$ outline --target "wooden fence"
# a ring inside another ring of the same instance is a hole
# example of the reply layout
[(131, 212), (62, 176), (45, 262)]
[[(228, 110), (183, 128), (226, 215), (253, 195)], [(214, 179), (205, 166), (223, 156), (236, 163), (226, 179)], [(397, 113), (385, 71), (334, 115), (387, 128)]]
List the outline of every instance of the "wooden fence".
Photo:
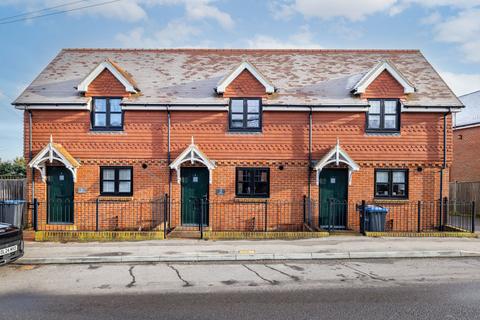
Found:
[(7, 176), (0, 176), (0, 200), (25, 200), (25, 194), (26, 182), (25, 178), (21, 177)]
[(480, 217), (480, 181), (478, 182), (451, 182), (449, 185), (449, 193), (451, 201), (465, 202), (469, 202), (476, 201), (476, 215)]

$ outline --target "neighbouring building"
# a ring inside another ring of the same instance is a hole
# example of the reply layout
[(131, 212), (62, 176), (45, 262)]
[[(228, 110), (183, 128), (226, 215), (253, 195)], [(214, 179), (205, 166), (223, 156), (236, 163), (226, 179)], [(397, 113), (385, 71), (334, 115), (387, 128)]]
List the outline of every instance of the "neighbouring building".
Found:
[[(29, 199), (39, 199), (38, 223), (46, 230), (78, 230), (148, 228), (162, 219), (153, 214), (156, 201), (170, 196), (169, 222), (170, 228), (199, 225), (202, 216), (205, 227), (217, 230), (276, 230), (301, 228), (307, 219), (313, 229), (329, 224), (336, 228), (359, 230), (359, 222), (354, 203), (365, 201), (388, 205), (407, 206), (418, 201), (436, 201), (448, 194), (449, 169), (452, 162), (452, 114), (464, 107), (419, 50), (316, 50), (118, 49), (63, 49), (12, 104), (24, 112), (24, 153), (29, 162), (28, 183)], [(400, 220), (407, 224), (417, 220), (416, 209), (414, 215), (391, 218), (392, 226)], [(329, 210), (331, 202), (347, 204), (333, 214)], [(316, 204), (305, 218), (305, 203)], [(103, 207), (99, 218), (98, 202)]]
[(480, 90), (472, 93), (458, 97), (465, 106), (462, 111), (454, 115), (453, 132), (453, 157), (454, 161), (452, 167), (450, 181), (455, 182), (480, 182), (480, 118)]

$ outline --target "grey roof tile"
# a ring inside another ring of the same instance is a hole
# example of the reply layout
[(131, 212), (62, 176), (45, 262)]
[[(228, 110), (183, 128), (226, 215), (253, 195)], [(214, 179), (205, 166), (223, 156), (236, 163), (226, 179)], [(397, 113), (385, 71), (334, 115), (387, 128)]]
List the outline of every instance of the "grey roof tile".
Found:
[(274, 50), (234, 49), (230, 50), (212, 49), (64, 49), (54, 59), (14, 102), (14, 104), (55, 103), (79, 103), (87, 101), (75, 88), (89, 72), (105, 59), (109, 59), (130, 75), (141, 91), (140, 95), (127, 99), (124, 103), (150, 104), (218, 104), (227, 101), (213, 92), (218, 82), (238, 66), (242, 61), (247, 60), (269, 79), (278, 90), (265, 104), (296, 105), (306, 104), (321, 105), (346, 105), (363, 103), (359, 98), (351, 95), (350, 91), (358, 80), (380, 61), (388, 59), (418, 90), (409, 96), (404, 105), (417, 106), (462, 106), (460, 102), (421, 53), (417, 50)]

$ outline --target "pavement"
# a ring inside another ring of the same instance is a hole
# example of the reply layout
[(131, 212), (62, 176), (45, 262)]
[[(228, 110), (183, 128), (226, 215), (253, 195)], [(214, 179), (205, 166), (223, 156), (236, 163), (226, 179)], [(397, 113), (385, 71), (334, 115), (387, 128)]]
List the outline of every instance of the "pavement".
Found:
[(384, 319), (480, 319), (480, 313), (480, 258), (474, 257), (459, 258), (393, 259), (282, 261), (204, 262), (111, 263), (27, 265), (7, 265), (0, 268), (0, 319), (40, 320), (99, 319), (226, 319), (230, 320), (261, 319)]
[(18, 260), (16, 264), (56, 264), (95, 263), (121, 263), (178, 262), (228, 261), (271, 261), (353, 259), (394, 258), (471, 257), (480, 257), (480, 238), (378, 238), (343, 236), (325, 238), (298, 240), (262, 240), (250, 241), (246, 240), (224, 241), (184, 240), (172, 240), (129, 242), (85, 242), (81, 243), (25, 242), (25, 256)]

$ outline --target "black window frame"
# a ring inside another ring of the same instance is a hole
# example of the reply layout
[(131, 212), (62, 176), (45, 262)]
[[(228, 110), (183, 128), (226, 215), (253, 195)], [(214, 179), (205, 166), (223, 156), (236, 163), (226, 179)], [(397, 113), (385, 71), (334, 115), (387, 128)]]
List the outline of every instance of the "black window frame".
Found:
[[(91, 131), (124, 131), (124, 111), (121, 105), (122, 97), (94, 97), (92, 100), (91, 123)], [(110, 116), (112, 113), (117, 114), (121, 114), (121, 126), (114, 126), (110, 125)], [(95, 104), (96, 100), (106, 100), (105, 112), (95, 111)], [(110, 100), (120, 100), (120, 104), (121, 112), (111, 112)], [(97, 126), (95, 123), (95, 114), (105, 114), (105, 126)]]
[[(132, 196), (133, 194), (134, 183), (133, 180), (133, 166), (100, 166), (100, 196)], [(114, 170), (114, 180), (105, 180), (108, 181), (114, 181), (114, 192), (103, 192), (103, 181), (104, 183), (103, 172), (104, 170)], [(130, 192), (119, 192), (119, 185), (121, 181), (130, 181)], [(119, 170), (130, 169), (130, 180), (119, 180)]]
[[(381, 199), (409, 199), (409, 169), (386, 169), (380, 168), (382, 169), (375, 169), (374, 174), (374, 198)], [(405, 176), (405, 181), (403, 184), (405, 184), (405, 195), (403, 196), (393, 195), (393, 188), (394, 184), (401, 184), (403, 183), (393, 183), (393, 172), (404, 172)], [(381, 183), (388, 185), (388, 195), (377, 195), (377, 188), (378, 185), (377, 180), (377, 172), (388, 172), (388, 183)]]
[[(373, 101), (380, 101), (380, 113), (376, 113), (372, 114), (370, 111), (370, 105), (366, 115), (366, 132), (371, 132), (376, 133), (380, 132), (389, 133), (399, 133), (401, 128), (401, 107), (399, 99), (377, 99), (368, 99), (369, 104)], [(385, 128), (385, 115), (393, 115), (393, 113), (385, 114), (385, 101), (396, 101), (396, 121), (395, 128)], [(380, 116), (380, 124), (379, 128), (370, 128), (369, 126), (370, 120), (369, 122), (370, 115)]]
[[(237, 198), (270, 198), (270, 168), (266, 167), (237, 167), (235, 173), (235, 194)], [(267, 192), (264, 194), (255, 194), (255, 173), (259, 171), (266, 171), (267, 175)], [(244, 193), (239, 195), (238, 183), (239, 185), (238, 176), (240, 170), (249, 172), (250, 178), (251, 189), (252, 191), (248, 194)]]
[[(229, 102), (229, 108), (228, 127), (230, 132), (262, 132), (263, 120), (263, 112), (262, 99), (255, 97), (246, 97), (244, 98), (231, 98)], [(257, 100), (259, 103), (259, 113), (258, 111), (259, 119), (259, 127), (248, 127), (247, 123), (248, 115), (251, 114), (258, 114), (256, 113), (248, 113), (248, 100)], [(232, 127), (232, 114), (243, 114), (243, 127)], [(232, 103), (234, 100), (236, 101), (240, 100), (243, 101), (243, 113), (236, 113), (232, 112)]]

